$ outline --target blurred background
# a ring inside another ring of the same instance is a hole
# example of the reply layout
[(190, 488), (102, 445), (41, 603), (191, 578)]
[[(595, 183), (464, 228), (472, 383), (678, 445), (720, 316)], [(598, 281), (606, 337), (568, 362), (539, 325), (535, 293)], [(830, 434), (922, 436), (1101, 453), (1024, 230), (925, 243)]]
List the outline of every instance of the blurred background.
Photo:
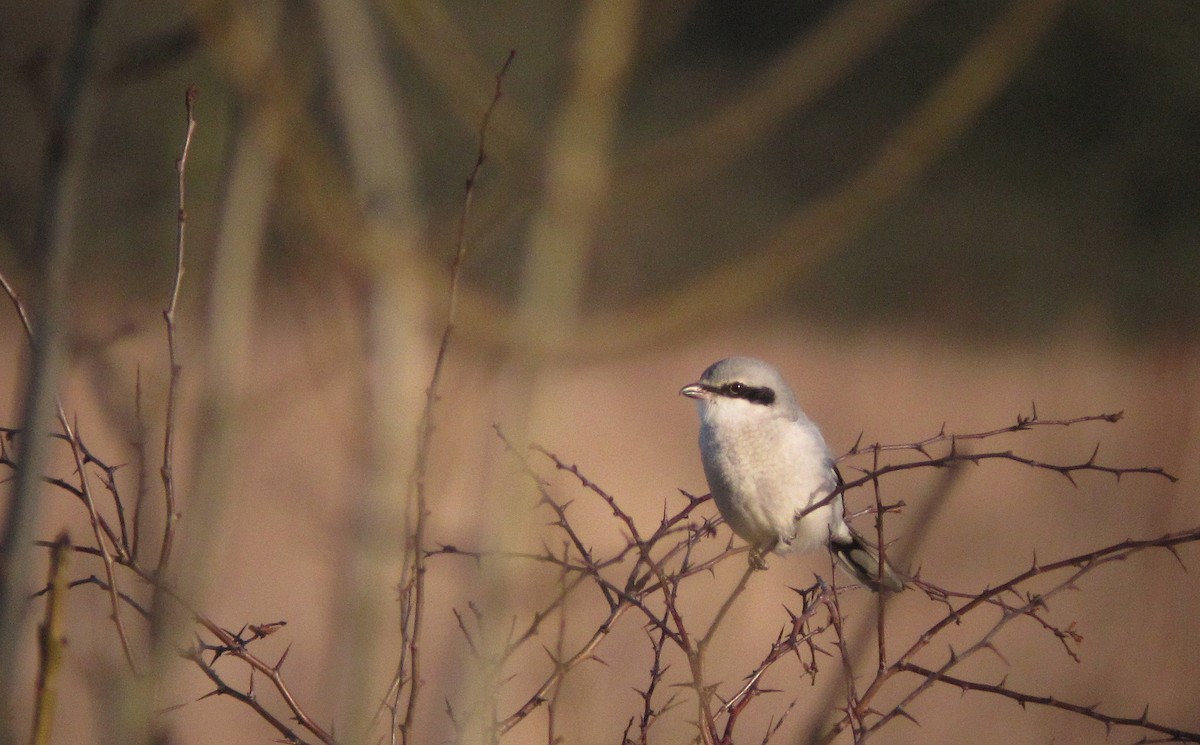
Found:
[[(492, 425), (518, 443), (537, 442), (579, 467), (651, 529), (680, 489), (702, 495), (694, 407), (675, 393), (717, 358), (746, 353), (776, 363), (838, 454), (855, 444), (993, 429), (1033, 410), (1046, 419), (1125, 411), (1121, 423), (1034, 431), (1002, 442), (1036, 459), (1081, 462), (1094, 450), (1111, 466), (1160, 465), (1182, 480), (1084, 475), (1076, 489), (1058, 476), (1000, 464), (971, 469), (912, 546), (907, 512), (890, 524), (911, 565), (938, 583), (973, 592), (1043, 561), (1200, 524), (1197, 390), (1200, 370), (1200, 6), (1190, 0), (1121, 3), (1026, 0), (987, 4), (920, 0), (577, 2), (87, 2), (0, 5), (0, 270), (35, 309), (48, 290), (43, 224), (56, 127), (65, 133), (57, 210), (69, 268), (63, 315), (68, 356), (59, 391), (91, 449), (124, 467), (125, 489), (155, 493), (169, 368), (162, 317), (175, 275), (178, 159), (185, 131), (184, 90), (197, 84), (196, 131), (187, 166), (186, 268), (181, 295), (180, 537), (199, 603), (225, 627), (287, 619), (288, 627), (261, 645), (290, 653), (289, 678), (316, 718), (327, 723), (383, 695), (399, 649), (395, 601), (418, 419), (447, 317), (451, 261), (465, 250), (427, 477), (430, 545), (537, 549), (552, 532)], [(970, 668), (979, 679), (1088, 704), (1197, 731), (1200, 584), (1163, 551), (1098, 571), (1050, 610), (1085, 636), (1077, 664), (1040, 628), (999, 638), (1004, 656)], [(453, 739), (445, 704), (470, 687), (470, 661), (450, 610), (475, 600), (497, 618), (526, 617), (555, 591), (547, 578), (440, 556), (429, 567), (428, 655), (418, 729), (428, 743)], [(1104, 725), (936, 688), (884, 742), (951, 742), (969, 726), (977, 743), (1096, 742)], [(67, 686), (55, 741), (105, 742), (121, 663), (103, 593), (79, 587), (69, 599)], [(645, 633), (630, 619), (626, 630), (563, 687), (558, 730), (573, 742), (619, 742), (650, 663)], [(712, 676), (734, 689), (788, 618), (781, 607), (828, 565), (822, 556), (779, 558), (753, 580), (711, 659)], [(243, 706), (214, 696), (197, 670), (179, 661), (156, 698), (170, 742), (268, 742), (275, 734)], [(740, 726), (753, 741), (797, 699), (775, 742), (794, 742), (806, 732), (833, 671), (814, 687), (797, 675)], [(15, 313), (0, 313), (2, 425), (18, 426), (26, 344)], [(621, 545), (621, 527), (566, 479), (551, 487), (578, 508), (597, 547)], [(91, 533), (78, 502), (47, 489), (38, 537), (68, 526), (79, 543)], [(938, 618), (935, 604), (911, 591), (892, 604), (898, 639)], [(513, 672), (501, 708), (519, 706), (549, 664), (539, 646)], [(482, 122), (511, 49), (462, 237), (459, 232)], [(740, 562), (696, 583), (696, 613), (739, 576)], [(918, 476), (894, 479), (886, 496), (918, 506), (932, 483)], [(660, 724), (662, 742), (692, 737), (689, 704)], [(505, 741), (545, 742), (545, 716), (539, 713)], [(583, 639), (596, 608), (581, 604), (569, 627)], [(348, 649), (375, 649), (364, 669)], [(136, 459), (138, 440), (151, 442), (149, 462)]]

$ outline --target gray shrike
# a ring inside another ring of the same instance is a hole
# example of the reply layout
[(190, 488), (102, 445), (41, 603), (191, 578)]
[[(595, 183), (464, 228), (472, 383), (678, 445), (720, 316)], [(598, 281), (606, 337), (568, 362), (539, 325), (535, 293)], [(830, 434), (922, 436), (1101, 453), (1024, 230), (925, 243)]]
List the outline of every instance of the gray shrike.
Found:
[(696, 399), (701, 423), (699, 441), (704, 471), (716, 506), (732, 531), (751, 545), (750, 566), (765, 569), (764, 554), (773, 551), (780, 554), (828, 546), (841, 566), (862, 584), (877, 592), (883, 589), (896, 592), (905, 588), (903, 578), (886, 562), (880, 583), (878, 554), (844, 520), (843, 496), (839, 494), (829, 503), (801, 516), (805, 510), (827, 497), (844, 482), (817, 426), (801, 411), (792, 392), (777, 369), (760, 359), (733, 357), (716, 362), (705, 370), (698, 382), (682, 387), (680, 394)]

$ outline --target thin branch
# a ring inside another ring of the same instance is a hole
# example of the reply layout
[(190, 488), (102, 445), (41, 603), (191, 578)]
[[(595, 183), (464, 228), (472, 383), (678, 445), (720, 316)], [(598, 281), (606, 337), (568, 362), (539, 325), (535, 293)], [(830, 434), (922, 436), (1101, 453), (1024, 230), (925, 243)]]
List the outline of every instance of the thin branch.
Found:
[(204, 660), (200, 649), (196, 649), (182, 655), (195, 664), (215, 686), (214, 690), (204, 696), (229, 696), (251, 708), (259, 717), (278, 732), (285, 742), (297, 745), (307, 745), (307, 741), (303, 739), (290, 727), (264, 706), (252, 692), (244, 692), (226, 683), (213, 666)]
[(1117, 423), (1123, 418), (1125, 412), (1106, 413), (1063, 419), (1042, 419), (1038, 416), (1035, 404), (1030, 415), (1018, 414), (1014, 424), (985, 431), (965, 434), (955, 433), (947, 433), (944, 424), (938, 433), (922, 440), (908, 443), (888, 444), (876, 443), (861, 447), (861, 438), (840, 460), (866, 452), (881, 451), (912, 450), (928, 455), (926, 449), (934, 445), (949, 442), (986, 439), (1005, 434), (1027, 431), (1036, 427), (1068, 427), (1079, 424), (1096, 422)]
[(1004, 682), (997, 684), (988, 684), (956, 677), (909, 662), (898, 663), (897, 669), (923, 676), (928, 680), (947, 684), (958, 688), (963, 692), (972, 691), (989, 693), (1013, 700), (1023, 707), (1032, 704), (1065, 711), (1104, 723), (1107, 735), (1115, 726), (1132, 726), (1166, 735), (1178, 742), (1200, 742), (1200, 731), (1189, 731), (1156, 723), (1148, 718), (1148, 706), (1139, 717), (1126, 717), (1109, 714), (1099, 711), (1097, 705), (1081, 705), (1063, 701), (1052, 696), (1042, 696), (1025, 693), (1008, 688)]
[[(412, 596), (402, 636), (407, 647), (409, 684), (404, 716), (399, 725), (400, 740), (405, 743), (411, 742), (419, 693), (422, 685), (420, 643), (425, 602), (425, 557), (424, 542), (427, 518), (427, 469), (434, 428), (433, 417), (456, 317), (461, 272), (467, 249), (466, 232), (477, 179), (487, 157), (486, 138), (492, 115), (502, 96), (502, 84), (516, 52), (510, 51), (495, 79), (494, 92), (478, 130), (478, 146), (476, 160), (466, 182), (463, 206), (459, 221), (456, 250), (450, 269), (450, 284), (447, 303), (447, 316), (427, 391), (425, 404), (420, 421), (413, 480), (415, 492), (415, 517), (413, 531), (407, 538), (410, 548), (405, 560), (411, 580), (405, 584)], [(393, 713), (399, 708), (400, 682), (406, 674), (403, 669), (398, 668), (392, 705)]]
[(176, 312), (184, 271), (187, 217), (186, 202), (186, 168), (196, 126), (194, 110), (198, 89), (194, 85), (188, 87), (185, 94), (186, 128), (181, 154), (176, 163), (178, 194), (176, 257), (176, 268), (169, 303), (163, 314), (165, 323), (170, 367), (166, 407), (162, 465), (160, 471), (163, 483), (166, 514), (157, 570), (160, 574), (165, 573), (173, 551), (175, 528), (178, 517), (174, 476), (174, 451), (180, 378), (182, 372), (176, 332)]
[(559, 685), (565, 675), (580, 664), (594, 658), (594, 652), (601, 642), (608, 636), (617, 620), (633, 606), (621, 605), (609, 613), (591, 636), (571, 657), (556, 664), (554, 670), (514, 713), (498, 723), (497, 734), (504, 735), (536, 709), (548, 701), (551, 691)]
[[(883, 581), (887, 568), (887, 544), (884, 533), (884, 509), (880, 482), (877, 477), (871, 481), (875, 505), (875, 520), (876, 542), (878, 553), (877, 571), (875, 579), (877, 586), (884, 587)], [(877, 671), (883, 671), (887, 665), (886, 632), (886, 609), (889, 593), (879, 591), (876, 595), (876, 629), (877, 651)], [(873, 457), (873, 472), (878, 471), (880, 451), (876, 450)]]
[[(86, 585), (93, 585), (106, 593), (110, 592), (111, 586), (94, 574), (87, 577), (71, 581), (67, 585), (68, 589)], [(119, 592), (118, 596), (123, 603), (136, 612), (146, 621), (151, 617), (151, 612), (130, 595), (124, 592)], [(100, 551), (89, 547), (71, 546), (71, 551), (75, 553), (83, 553), (99, 557)], [(41, 597), (51, 592), (52, 587), (48, 585), (32, 594), (31, 598)], [(37, 545), (54, 549), (54, 543), (47, 541), (38, 541)]]
[[(997, 651), (992, 641), (998, 632), (1014, 619), (1029, 615), (1055, 594), (1074, 588), (1080, 578), (1107, 563), (1124, 560), (1132, 554), (1152, 548), (1161, 548), (1173, 552), (1176, 546), (1200, 541), (1200, 526), (1193, 529), (1165, 535), (1156, 539), (1128, 540), (1047, 564), (1034, 564), (1027, 570), (996, 586), (969, 597), (968, 601), (959, 608), (952, 608), (947, 615), (927, 629), (885, 672), (880, 675), (864, 695), (864, 700), (869, 700), (887, 680), (907, 665), (911, 665), (916, 654), (926, 647), (946, 629), (961, 624), (964, 617), (977, 609), (991, 605), (994, 599), (1008, 593), (1015, 593), (1020, 585), (1040, 575), (1070, 569), (1074, 571), (1050, 589), (1034, 595), (1021, 607), (1013, 608), (1006, 606), (1000, 618), (974, 643), (962, 651), (951, 651), (950, 658), (937, 673), (946, 674), (953, 667), (984, 649)], [(906, 709), (936, 682), (934, 678), (927, 677), (868, 729), (875, 733), (897, 717), (912, 718)], [(844, 718), (827, 733), (822, 742), (831, 742), (843, 728), (854, 724)]]
[(21, 322), (26, 335), (27, 341), (32, 345), (34, 337), (32, 325), (24, 305), (15, 289), (3, 272), (0, 272), (0, 286), (2, 286), (10, 302), (13, 306)]
[[(114, 561), (105, 541), (98, 512), (92, 494), (79, 438), (75, 433), (78, 427), (71, 429), (59, 404), (58, 416), (60, 425), (69, 439), (82, 493), (95, 539), (104, 567), (107, 580), (112, 620), (116, 629), (127, 665), (136, 676), (138, 669), (136, 665), (126, 629), (120, 615), (120, 600), (116, 580)], [(128, 556), (123, 547), (114, 541), (114, 549), (117, 553), (119, 560), (127, 560)]]
[(130, 566), (143, 579), (171, 597), (190, 613), (197, 623), (219, 640), (223, 653), (242, 661), (255, 671), (265, 676), (288, 707), (294, 719), (325, 745), (336, 745), (336, 739), (310, 716), (298, 702), (282, 674), (282, 667), (287, 652), (273, 665), (249, 651), (247, 641), (221, 627), (181, 598), (170, 586), (156, 580), (154, 575), (135, 565)]

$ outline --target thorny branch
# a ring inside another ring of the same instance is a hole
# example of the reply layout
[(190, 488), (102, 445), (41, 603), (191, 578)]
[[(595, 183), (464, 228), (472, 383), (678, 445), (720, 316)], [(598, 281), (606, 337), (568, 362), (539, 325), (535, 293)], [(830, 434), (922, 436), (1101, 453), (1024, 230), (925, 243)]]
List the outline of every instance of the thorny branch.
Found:
[(1023, 707), (1030, 704), (1058, 709), (1098, 721), (1104, 724), (1109, 734), (1116, 725), (1134, 727), (1166, 735), (1179, 742), (1195, 742), (1197, 733), (1155, 723), (1148, 718), (1149, 708), (1148, 704), (1139, 717), (1123, 717), (1100, 712), (1097, 705), (1085, 706), (1059, 700), (1052, 696), (1042, 696), (1023, 693), (1007, 687), (1003, 681), (997, 684), (986, 684), (949, 675), (911, 663), (899, 663), (896, 669), (922, 676), (928, 680), (940, 682), (957, 687), (963, 691), (974, 691), (992, 694), (1013, 700)]
[[(823, 737), (830, 742), (848, 728), (863, 738), (910, 714), (913, 703), (936, 682), (1083, 715), (1113, 726), (1135, 727), (1186, 741), (1200, 742), (1200, 735), (1147, 718), (1111, 716), (1093, 707), (1009, 689), (1002, 683), (974, 681), (952, 672), (957, 665), (982, 650), (998, 652), (995, 641), (998, 630), (1023, 617), (1050, 634), (1073, 656), (1074, 623), (1060, 625), (1047, 616), (1047, 600), (1102, 567), (1157, 547), (1181, 559), (1179, 548), (1200, 540), (1200, 527), (1149, 539), (1131, 539), (1068, 558), (1033, 563), (1024, 571), (980, 592), (950, 591), (921, 576), (911, 582), (945, 611), (889, 662), (884, 654), (874, 677), (860, 685), (851, 682), (839, 594), (845, 590), (821, 583), (800, 592), (802, 610), (790, 614), (764, 655), (725, 696), (719, 692), (737, 677), (705, 669), (704, 649), (743, 585), (707, 602), (716, 611), (704, 636), (692, 635), (680, 598), (689, 592), (704, 592), (692, 579), (745, 552), (720, 537), (717, 521), (697, 511), (710, 500), (683, 494), (683, 502), (666, 508), (652, 530), (638, 524), (619, 499), (547, 449), (534, 448), (555, 469), (574, 475), (582, 489), (606, 505), (625, 540), (607, 551), (592, 550), (567, 501), (560, 500), (524, 456), (518, 460), (539, 491), (541, 507), (552, 512), (551, 526), (565, 537), (560, 548), (514, 554), (484, 554), (446, 544), (424, 551), (424, 558), (460, 556), (475, 561), (525, 561), (550, 568), (560, 574), (560, 591), (521, 628), (515, 628), (501, 658), (491, 664), (512, 664), (518, 651), (541, 634), (547, 619), (561, 616), (566, 604), (590, 586), (604, 602), (605, 613), (588, 621), (577, 611), (571, 615), (592, 629), (575, 647), (556, 646), (548, 673), (511, 713), (494, 720), (495, 737), (500, 738), (550, 703), (566, 678), (583, 663), (594, 660), (619, 623), (633, 611), (647, 623), (651, 677), (641, 689), (641, 712), (629, 717), (624, 736), (631, 742), (648, 742), (653, 723), (680, 704), (679, 684), (696, 694), (700, 740), (719, 743), (740, 741), (736, 725), (748, 710), (769, 700), (773, 690), (763, 684), (774, 668), (789, 661), (816, 684), (819, 658), (829, 655), (831, 643), (847, 674), (845, 711)], [(288, 742), (335, 742), (330, 731), (317, 723), (293, 695), (281, 672), (286, 653), (272, 664), (249, 649), (271, 625), (251, 627), (251, 633), (227, 631), (193, 607), (188, 610), (212, 640), (180, 653), (198, 667), (215, 686), (210, 695), (227, 695), (254, 710)], [(75, 552), (103, 559), (111, 544), (113, 568), (125, 568), (140, 581), (182, 603), (154, 570), (141, 567), (97, 505), (97, 545), (74, 547)], [(951, 629), (991, 608), (1001, 616), (942, 666), (924, 662), (930, 644)], [(76, 448), (79, 470), (98, 469), (117, 503), (122, 498), (111, 468), (74, 434), (59, 437)], [(875, 483), (900, 470), (944, 467), (946, 455), (930, 455), (923, 461), (903, 461), (904, 469), (874, 460), (861, 483)], [(71, 587), (92, 584), (146, 619), (147, 611), (136, 598), (117, 589), (111, 580), (92, 576), (72, 582)], [(1091, 460), (1073, 466), (1035, 461), (1048, 469), (1169, 475), (1151, 468), (1119, 469)], [(254, 690), (254, 679), (266, 680), (305, 735), (273, 711)], [(252, 678), (249, 687), (237, 687), (213, 666), (223, 656), (247, 666)], [(902, 681), (913, 674), (921, 680), (895, 706), (876, 712), (882, 691), (902, 688)], [(0, 432), (0, 465), (14, 468), (5, 444), (20, 433), (9, 428)], [(86, 504), (83, 487), (60, 479), (47, 480)], [(1031, 581), (1060, 573), (1064, 576), (1050, 588), (1031, 589)], [(684, 655), (686, 673), (669, 663), (671, 648)], [(775, 718), (763, 741), (780, 731), (782, 715)], [(561, 630), (555, 634), (559, 645), (568, 637)], [(904, 450), (885, 446), (878, 453)], [(715, 695), (722, 704), (709, 705)]]
[[(684, 681), (698, 696), (700, 741), (734, 742), (734, 725), (741, 714), (765, 692), (760, 683), (770, 668), (784, 659), (798, 659), (804, 672), (816, 679), (818, 654), (829, 654), (818, 645), (822, 635), (831, 635), (843, 661), (847, 697), (845, 714), (824, 737), (829, 742), (845, 728), (853, 729), (856, 740), (875, 732), (896, 718), (912, 718), (907, 709), (923, 689), (881, 715), (874, 707), (881, 691), (903, 671), (911, 672), (917, 656), (934, 638), (985, 608), (1000, 608), (1003, 618), (955, 658), (955, 663), (985, 648), (999, 654), (993, 640), (999, 629), (1018, 618), (1029, 618), (1056, 638), (1072, 658), (1077, 658), (1070, 644), (1079, 638), (1074, 623), (1060, 627), (1045, 616), (1046, 600), (1096, 568), (1150, 548), (1164, 548), (1177, 556), (1177, 546), (1200, 540), (1200, 528), (1146, 540), (1128, 540), (1078, 556), (1039, 565), (979, 593), (952, 592), (918, 576), (912, 581), (935, 602), (947, 604), (950, 611), (926, 630), (905, 652), (892, 662), (880, 641), (876, 675), (862, 688), (855, 686), (850, 651), (846, 649), (838, 591), (820, 583), (806, 593), (803, 613), (792, 615), (761, 663), (745, 677), (745, 683), (717, 710), (706, 709), (704, 703), (717, 687), (706, 685), (702, 651), (711, 633), (699, 641), (686, 632), (679, 599), (683, 584), (701, 566), (706, 572), (739, 552), (729, 546), (714, 556), (694, 559), (693, 549), (713, 536), (714, 523), (691, 521), (692, 513), (706, 498), (687, 497), (687, 503), (675, 513), (665, 512), (657, 530), (648, 535), (610, 493), (547, 449), (533, 445), (533, 451), (549, 459), (555, 468), (574, 475), (583, 489), (603, 500), (625, 537), (625, 543), (603, 557), (591, 550), (569, 515), (569, 505), (551, 497), (548, 485), (523, 457), (520, 463), (542, 494), (541, 504), (555, 512), (554, 527), (562, 531), (576, 555), (557, 558), (549, 552), (524, 558), (558, 565), (562, 571), (585, 575), (613, 608), (636, 607), (650, 626), (654, 664), (650, 685), (645, 687), (642, 718), (630, 717), (624, 734), (628, 742), (636, 721), (642, 742), (654, 718), (650, 696), (664, 681), (663, 646), (667, 641), (684, 654), (689, 674)], [(854, 452), (870, 452), (875, 460), (862, 478), (848, 483), (847, 489), (870, 483), (876, 488), (891, 473), (921, 468), (940, 469), (959, 462), (982, 463), (991, 460), (1006, 460), (1067, 475), (1085, 472), (1114, 475), (1139, 474), (1175, 479), (1159, 467), (1116, 467), (1099, 462), (1096, 452), (1084, 462), (1067, 464), (1049, 462), (1006, 451), (962, 454), (955, 446), (955, 440), (982, 440), (1039, 426), (1066, 426), (1096, 421), (1117, 422), (1118, 414), (1043, 421), (1035, 416), (1019, 418), (1017, 425), (958, 436), (944, 434), (910, 444), (858, 447)], [(551, 676), (499, 729), (505, 733), (545, 702), (545, 692), (571, 670), (557, 665)], [(1024, 587), (1033, 578), (1074, 567), (1075, 571), (1055, 587), (1036, 593)], [(604, 618), (582, 652), (591, 655), (611, 629), (612, 616)], [(925, 459), (883, 464), (881, 454), (906, 450), (922, 453)], [(743, 585), (739, 583), (727, 597), (710, 600), (720, 622)], [(888, 511), (876, 490), (876, 513), (880, 520)], [(627, 573), (623, 584), (608, 575), (622, 565)], [(945, 442), (950, 452), (934, 455), (928, 449)], [(516, 556), (475, 557), (479, 559), (516, 560)], [(1144, 729), (1179, 734), (1180, 729)], [(965, 599), (957, 608), (951, 602), (954, 597)], [(650, 601), (655, 597), (661, 605), (655, 610)], [(1184, 739), (1200, 737), (1183, 731)], [(934, 671), (944, 678), (946, 669)]]
[[(103, 561), (109, 592), (111, 614), (125, 660), (130, 669), (136, 672), (137, 668), (125, 626), (120, 614), (120, 603), (114, 567), (113, 551), (119, 561), (127, 557), (128, 537), (124, 527), (122, 501), (114, 494), (117, 514), (122, 526), (120, 540), (106, 521), (100, 517), (90, 486), (86, 464), (100, 462), (88, 454), (76, 429), (68, 421), (61, 401), (56, 394), (54, 400), (55, 414), (62, 432), (50, 434), (69, 443), (79, 482), (78, 488), (58, 480), (66, 489), (80, 498), (86, 507), (97, 550)], [(35, 335), (21, 300), (9, 283), (0, 275), (4, 289), (22, 321), (30, 345), (35, 345)], [(6, 447), (0, 444), (0, 464), (17, 470), (17, 463), (11, 459)], [(0, 432), (4, 443), (11, 442), (19, 431), (4, 427)], [(110, 479), (115, 468), (104, 467), (104, 472)]]
[(187, 220), (186, 197), (186, 169), (196, 126), (194, 111), (198, 90), (195, 86), (189, 86), (185, 93), (186, 129), (181, 153), (176, 163), (178, 199), (177, 219), (176, 266), (169, 303), (163, 313), (166, 329), (169, 369), (162, 461), (160, 472), (164, 490), (165, 514), (157, 571), (164, 574), (172, 556), (178, 512), (174, 475), (174, 451), (178, 410), (178, 396), (182, 367), (179, 356), (176, 323), (176, 313), (184, 271)]
[[(401, 633), (404, 644), (385, 704), (391, 712), (392, 742), (408, 743), (412, 741), (417, 705), (422, 682), (421, 671), (421, 639), (425, 600), (427, 495), (427, 471), (434, 430), (434, 412), (439, 395), (442, 375), (455, 325), (461, 275), (467, 248), (466, 233), (478, 177), (487, 158), (487, 134), (493, 114), (501, 99), (504, 79), (515, 57), (515, 51), (510, 51), (495, 78), (493, 94), (479, 127), (476, 159), (466, 182), (459, 221), (455, 253), (450, 269), (446, 317), (419, 425), (413, 480), (413, 526), (406, 538), (407, 544), (401, 582)], [(407, 680), (407, 700), (401, 705), (401, 697)]]
[[(442, 368), (453, 328), (457, 282), (465, 251), (465, 225), (476, 179), (486, 158), (485, 137), (511, 55), (496, 78), (495, 94), (480, 126), (478, 156), (467, 184), (457, 250), (452, 266), (448, 316), (421, 424), (414, 522), (401, 589), (402, 656), (383, 705), (392, 712), (391, 737), (416, 742), (415, 707), (422, 684), (420, 646), (427, 561), (457, 556), (476, 561), (521, 561), (556, 572), (557, 592), (523, 621), (516, 619), (499, 657), (477, 663), (507, 667), (541, 635), (554, 634), (545, 674), (513, 685), (528, 686), (505, 716), (493, 711), (491, 738), (497, 741), (539, 711), (548, 711), (547, 734), (552, 742), (562, 734), (553, 710), (564, 681), (585, 663), (595, 661), (617, 627), (632, 616), (644, 625), (648, 670), (636, 713), (621, 718), (624, 742), (647, 744), (658, 722), (694, 694), (698, 741), (723, 745), (747, 739), (737, 726), (746, 712), (771, 700), (768, 681), (779, 667), (781, 680), (819, 682), (822, 657), (837, 659), (844, 707), (820, 737), (828, 743), (848, 730), (857, 743), (901, 719), (913, 719), (913, 706), (935, 683), (1040, 706), (1178, 741), (1200, 742), (1200, 734), (1149, 719), (1148, 707), (1140, 717), (1118, 716), (1090, 706), (968, 678), (957, 667), (983, 650), (1001, 656), (998, 632), (1023, 618), (1035, 633), (1048, 633), (1077, 662), (1079, 633), (1074, 622), (1060, 622), (1051, 616), (1047, 601), (1103, 567), (1151, 549), (1164, 549), (1183, 564), (1179, 549), (1200, 540), (1200, 526), (1150, 539), (1133, 538), (1070, 557), (1038, 563), (981, 591), (952, 590), (919, 575), (910, 581), (934, 610), (932, 621), (907, 639), (889, 628), (882, 604), (874, 618), (878, 645), (873, 674), (857, 678), (841, 597), (850, 589), (820, 580), (799, 592), (801, 611), (787, 610), (776, 637), (743, 673), (710, 670), (706, 652), (754, 575), (746, 570), (732, 588), (720, 594), (698, 580), (747, 550), (725, 537), (705, 495), (666, 501), (657, 524), (642, 525), (618, 498), (547, 448), (532, 448), (552, 469), (572, 475), (585, 493), (606, 507), (620, 542), (603, 550), (591, 547), (591, 534), (525, 454), (499, 435), (539, 492), (539, 508), (550, 512), (555, 546), (514, 553), (485, 553), (426, 538), (425, 471)], [(80, 501), (91, 523), (93, 546), (72, 546), (74, 553), (102, 562), (104, 572), (65, 583), (66, 588), (94, 585), (106, 596), (124, 658), (132, 668), (135, 657), (121, 608), (149, 623), (150, 612), (136, 591), (118, 584), (119, 575), (186, 608), (198, 627), (197, 641), (179, 654), (196, 666), (214, 687), (206, 696), (227, 696), (244, 704), (289, 743), (335, 743), (334, 733), (309, 714), (282, 675), (287, 649), (274, 663), (261, 656), (258, 642), (283, 627), (283, 621), (229, 631), (179, 596), (165, 580), (178, 518), (172, 467), (180, 366), (174, 320), (183, 272), (185, 226), (185, 169), (194, 130), (194, 88), (186, 97), (188, 127), (178, 164), (179, 206), (175, 278), (165, 318), (170, 368), (162, 473), (167, 508), (156, 566), (142, 565), (131, 540), (116, 469), (88, 449), (59, 406), (60, 439), (70, 446), (75, 477), (45, 476), (46, 482)], [(885, 522), (904, 503), (884, 504), (881, 486), (895, 473), (998, 461), (1059, 474), (1073, 485), (1085, 474), (1177, 478), (1158, 466), (1115, 466), (1100, 461), (1098, 446), (1086, 460), (1059, 464), (1008, 449), (968, 451), (962, 446), (1025, 433), (1036, 428), (1120, 422), (1121, 413), (1043, 420), (1034, 409), (1010, 424), (978, 432), (949, 434), (944, 426), (935, 434), (910, 443), (862, 445), (861, 438), (845, 457), (870, 456), (870, 464), (822, 503), (869, 484), (873, 497), (877, 543), (886, 552)], [(969, 642), (940, 664), (930, 663), (931, 646), (968, 621), (983, 625)], [(20, 431), (0, 427), (0, 466), (16, 470), (8, 446)], [(468, 614), (454, 610), (468, 649), (479, 658)], [(761, 741), (777, 736), (792, 704), (773, 714)], [(242, 666), (250, 682), (235, 686), (219, 659)], [(98, 475), (113, 504), (106, 507), (93, 498), (90, 475)], [(27, 316), (14, 290), (0, 278), (29, 333)], [(695, 596), (702, 597), (710, 618), (689, 617)], [(590, 590), (602, 603), (594, 614), (579, 599)], [(254, 686), (264, 679), (277, 702), (266, 702)]]

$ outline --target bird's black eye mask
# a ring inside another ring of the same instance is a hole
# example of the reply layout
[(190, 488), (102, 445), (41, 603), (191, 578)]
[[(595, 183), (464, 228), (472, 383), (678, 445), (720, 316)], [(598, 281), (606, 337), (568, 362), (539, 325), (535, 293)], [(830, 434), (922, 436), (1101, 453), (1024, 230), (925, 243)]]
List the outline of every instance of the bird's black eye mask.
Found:
[(767, 406), (773, 404), (776, 398), (775, 391), (769, 387), (754, 387), (738, 381), (734, 381), (723, 385), (717, 390), (718, 394), (731, 398), (740, 398), (755, 404)]

